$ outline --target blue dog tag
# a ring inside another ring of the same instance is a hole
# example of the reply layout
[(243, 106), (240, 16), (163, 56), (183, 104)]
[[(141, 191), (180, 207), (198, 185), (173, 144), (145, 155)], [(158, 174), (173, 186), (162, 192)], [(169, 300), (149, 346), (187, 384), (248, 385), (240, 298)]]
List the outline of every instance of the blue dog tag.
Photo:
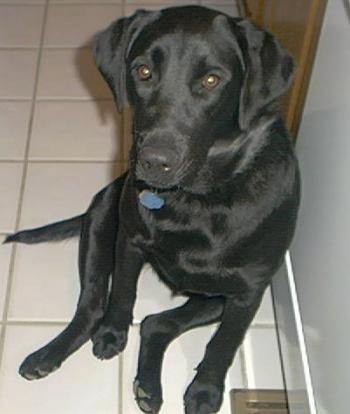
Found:
[(163, 207), (165, 203), (164, 199), (163, 199), (156, 194), (148, 190), (143, 190), (139, 195), (139, 199), (141, 204), (145, 207), (149, 209), (159, 209)]

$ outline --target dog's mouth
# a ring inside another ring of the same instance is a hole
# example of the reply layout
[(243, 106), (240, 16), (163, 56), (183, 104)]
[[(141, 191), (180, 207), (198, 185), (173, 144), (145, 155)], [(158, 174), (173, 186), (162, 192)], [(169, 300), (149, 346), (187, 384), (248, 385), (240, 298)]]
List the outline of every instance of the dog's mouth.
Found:
[(142, 179), (137, 179), (136, 182), (136, 187), (139, 193), (146, 190), (152, 192), (156, 194), (161, 194), (170, 192), (177, 191), (180, 189), (179, 185), (165, 185), (157, 183), (148, 182)]

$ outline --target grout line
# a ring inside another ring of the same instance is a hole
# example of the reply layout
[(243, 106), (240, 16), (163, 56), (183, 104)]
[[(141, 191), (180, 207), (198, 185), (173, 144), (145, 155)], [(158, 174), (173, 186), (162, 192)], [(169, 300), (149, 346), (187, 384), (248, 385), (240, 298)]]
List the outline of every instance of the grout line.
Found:
[(24, 160), (22, 159), (0, 159), (0, 163), (3, 164), (10, 163), (23, 164)]
[[(31, 103), (30, 118), (27, 133), (27, 138), (23, 168), (19, 199), (15, 226), (15, 230), (17, 230), (19, 225), (24, 195), (24, 191), (28, 168), (28, 158), (30, 142), (33, 124), (38, 82), (39, 80), (40, 66), (42, 55), (42, 48), (47, 20), (48, 6), (48, 0), (46, 0), (44, 4), (44, 10), (42, 20), (42, 25), (40, 39), (40, 47), (38, 51), (33, 93)], [(3, 310), (3, 327), (0, 334), (0, 367), (2, 362), (5, 339), (7, 323), (9, 312), (11, 290), (13, 282), (14, 265), (17, 247), (15, 244), (12, 248), (5, 297), (5, 302)]]
[(250, 327), (250, 329), (259, 329), (274, 330), (276, 329), (276, 325), (275, 323), (271, 323), (255, 322), (257, 323), (253, 323)]
[(84, 96), (73, 97), (67, 96), (48, 96), (42, 95), (37, 98), (37, 102), (69, 102), (67, 103), (74, 102), (107, 102), (114, 103), (114, 101), (112, 97), (108, 97), (94, 98), (93, 97), (88, 95)]
[[(90, 96), (82, 97), (64, 97), (56, 96), (58, 97), (52, 96), (54, 97), (37, 97), (36, 100), (38, 102), (50, 103), (54, 102), (65, 103), (77, 102), (104, 103), (114, 103), (113, 98), (95, 98)], [(27, 97), (12, 97), (0, 96), (0, 103), (7, 102), (22, 102), (26, 103), (31, 102), (32, 98)]]
[(9, 6), (9, 5), (14, 7), (26, 5), (35, 6), (43, 6), (45, 5), (45, 1), (38, 1), (34, 3), (34, 2), (26, 0), (21, 0), (23, 1), (14, 4), (14, 3), (9, 0), (5, 1), (0, 1), (0, 5), (2, 6), (4, 5)]
[[(37, 102), (44, 103), (49, 103), (56, 102), (56, 101), (60, 103), (74, 103), (76, 102), (81, 103), (79, 102), (87, 103), (85, 102), (94, 103), (109, 103), (114, 104), (114, 101), (115, 102), (113, 98), (95, 98), (87, 96), (88, 97), (39, 97), (37, 98)], [(115, 108), (115, 109), (117, 113), (117, 109)], [(1, 103), (1, 99), (0, 97), (0, 101)]]
[[(41, 47), (38, 45), (19, 46), (14, 45), (4, 46), (5, 45), (0, 45), (0, 51), (30, 51), (37, 50)], [(2, 4), (0, 2), (0, 8)]]
[[(50, 5), (59, 5), (63, 6), (76, 5), (82, 6), (97, 5), (119, 5), (121, 4), (121, 0), (109, 1), (105, 0), (95, 0), (91, 2), (87, 3), (83, 3), (76, 1), (73, 0), (68, 3), (62, 3), (62, 1), (48, 0), (50, 1), (47, 1)], [(39, 1), (34, 3), (34, 2), (24, 0), (21, 2), (15, 3), (15, 4), (9, 0), (5, 1), (0, 1), (0, 6), (6, 5), (7, 6), (12, 6), (16, 7), (21, 6), (44, 6), (46, 2), (46, 1), (40, 2)], [(140, 4), (142, 3), (137, 3)]]
[(2, 323), (7, 326), (24, 326), (22, 325), (31, 326), (62, 326), (62, 327), (66, 326), (69, 322), (70, 321), (61, 321), (55, 320), (57, 321), (51, 320), (52, 321), (44, 320), (25, 320), (17, 319), (15, 320), (7, 320)]
[[(124, 159), (106, 160), (91, 160), (83, 159), (85, 160), (73, 159), (46, 159), (38, 160), (32, 159), (34, 160), (27, 160), (28, 165), (31, 164), (114, 164), (112, 165), (119, 164), (123, 164), (128, 161)], [(3, 159), (5, 160), (0, 159), (0, 164), (12, 163), (15, 164), (23, 163), (25, 160), (15, 159)]]
[(27, 103), (31, 102), (32, 98), (28, 97), (27, 98), (23, 97), (6, 97), (0, 96), (0, 103), (7, 102), (18, 102)]
[(111, 1), (105, 0), (95, 0), (83, 3), (81, 2), (72, 0), (68, 2), (62, 3), (62, 1), (58, 0), (49, 0), (49, 4), (52, 5), (68, 6), (73, 5), (77, 5), (85, 7), (86, 6), (95, 5), (120, 5), (122, 4), (122, 0), (109, 0)]

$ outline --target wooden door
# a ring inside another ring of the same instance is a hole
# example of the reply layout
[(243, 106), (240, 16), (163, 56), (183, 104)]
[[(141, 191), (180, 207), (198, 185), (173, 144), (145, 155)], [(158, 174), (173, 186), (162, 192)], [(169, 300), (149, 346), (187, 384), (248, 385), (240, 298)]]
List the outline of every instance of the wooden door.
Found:
[(281, 42), (294, 56), (298, 64), (298, 68), (294, 82), (289, 92), (282, 100), (282, 108), (286, 122), (293, 136), (296, 138), (301, 118), (319, 37), (327, 1), (328, 0), (238, 0), (239, 8), (242, 16), (249, 18), (262, 27), (274, 34)]

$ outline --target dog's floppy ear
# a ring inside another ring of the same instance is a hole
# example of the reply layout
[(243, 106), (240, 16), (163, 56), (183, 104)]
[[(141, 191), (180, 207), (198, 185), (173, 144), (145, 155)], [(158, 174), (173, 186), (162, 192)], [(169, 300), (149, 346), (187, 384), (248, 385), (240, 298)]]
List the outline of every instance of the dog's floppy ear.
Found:
[(143, 28), (157, 18), (159, 13), (143, 10), (138, 10), (132, 16), (119, 19), (111, 23), (109, 27), (97, 34), (94, 39), (93, 46), (93, 51), (96, 64), (101, 73), (111, 89), (115, 98), (118, 110), (122, 111), (126, 95), (125, 90), (126, 73), (125, 62), (127, 54), (138, 35)]
[(259, 28), (247, 20), (240, 20), (237, 24), (240, 28), (240, 35), (238, 40), (241, 46), (245, 69), (243, 84), (241, 91), (239, 107), (239, 125), (241, 130), (247, 130), (251, 122), (264, 108), (283, 94), (288, 88), (292, 81), (295, 67), (294, 60), (288, 51), (284, 49), (273, 35)]

